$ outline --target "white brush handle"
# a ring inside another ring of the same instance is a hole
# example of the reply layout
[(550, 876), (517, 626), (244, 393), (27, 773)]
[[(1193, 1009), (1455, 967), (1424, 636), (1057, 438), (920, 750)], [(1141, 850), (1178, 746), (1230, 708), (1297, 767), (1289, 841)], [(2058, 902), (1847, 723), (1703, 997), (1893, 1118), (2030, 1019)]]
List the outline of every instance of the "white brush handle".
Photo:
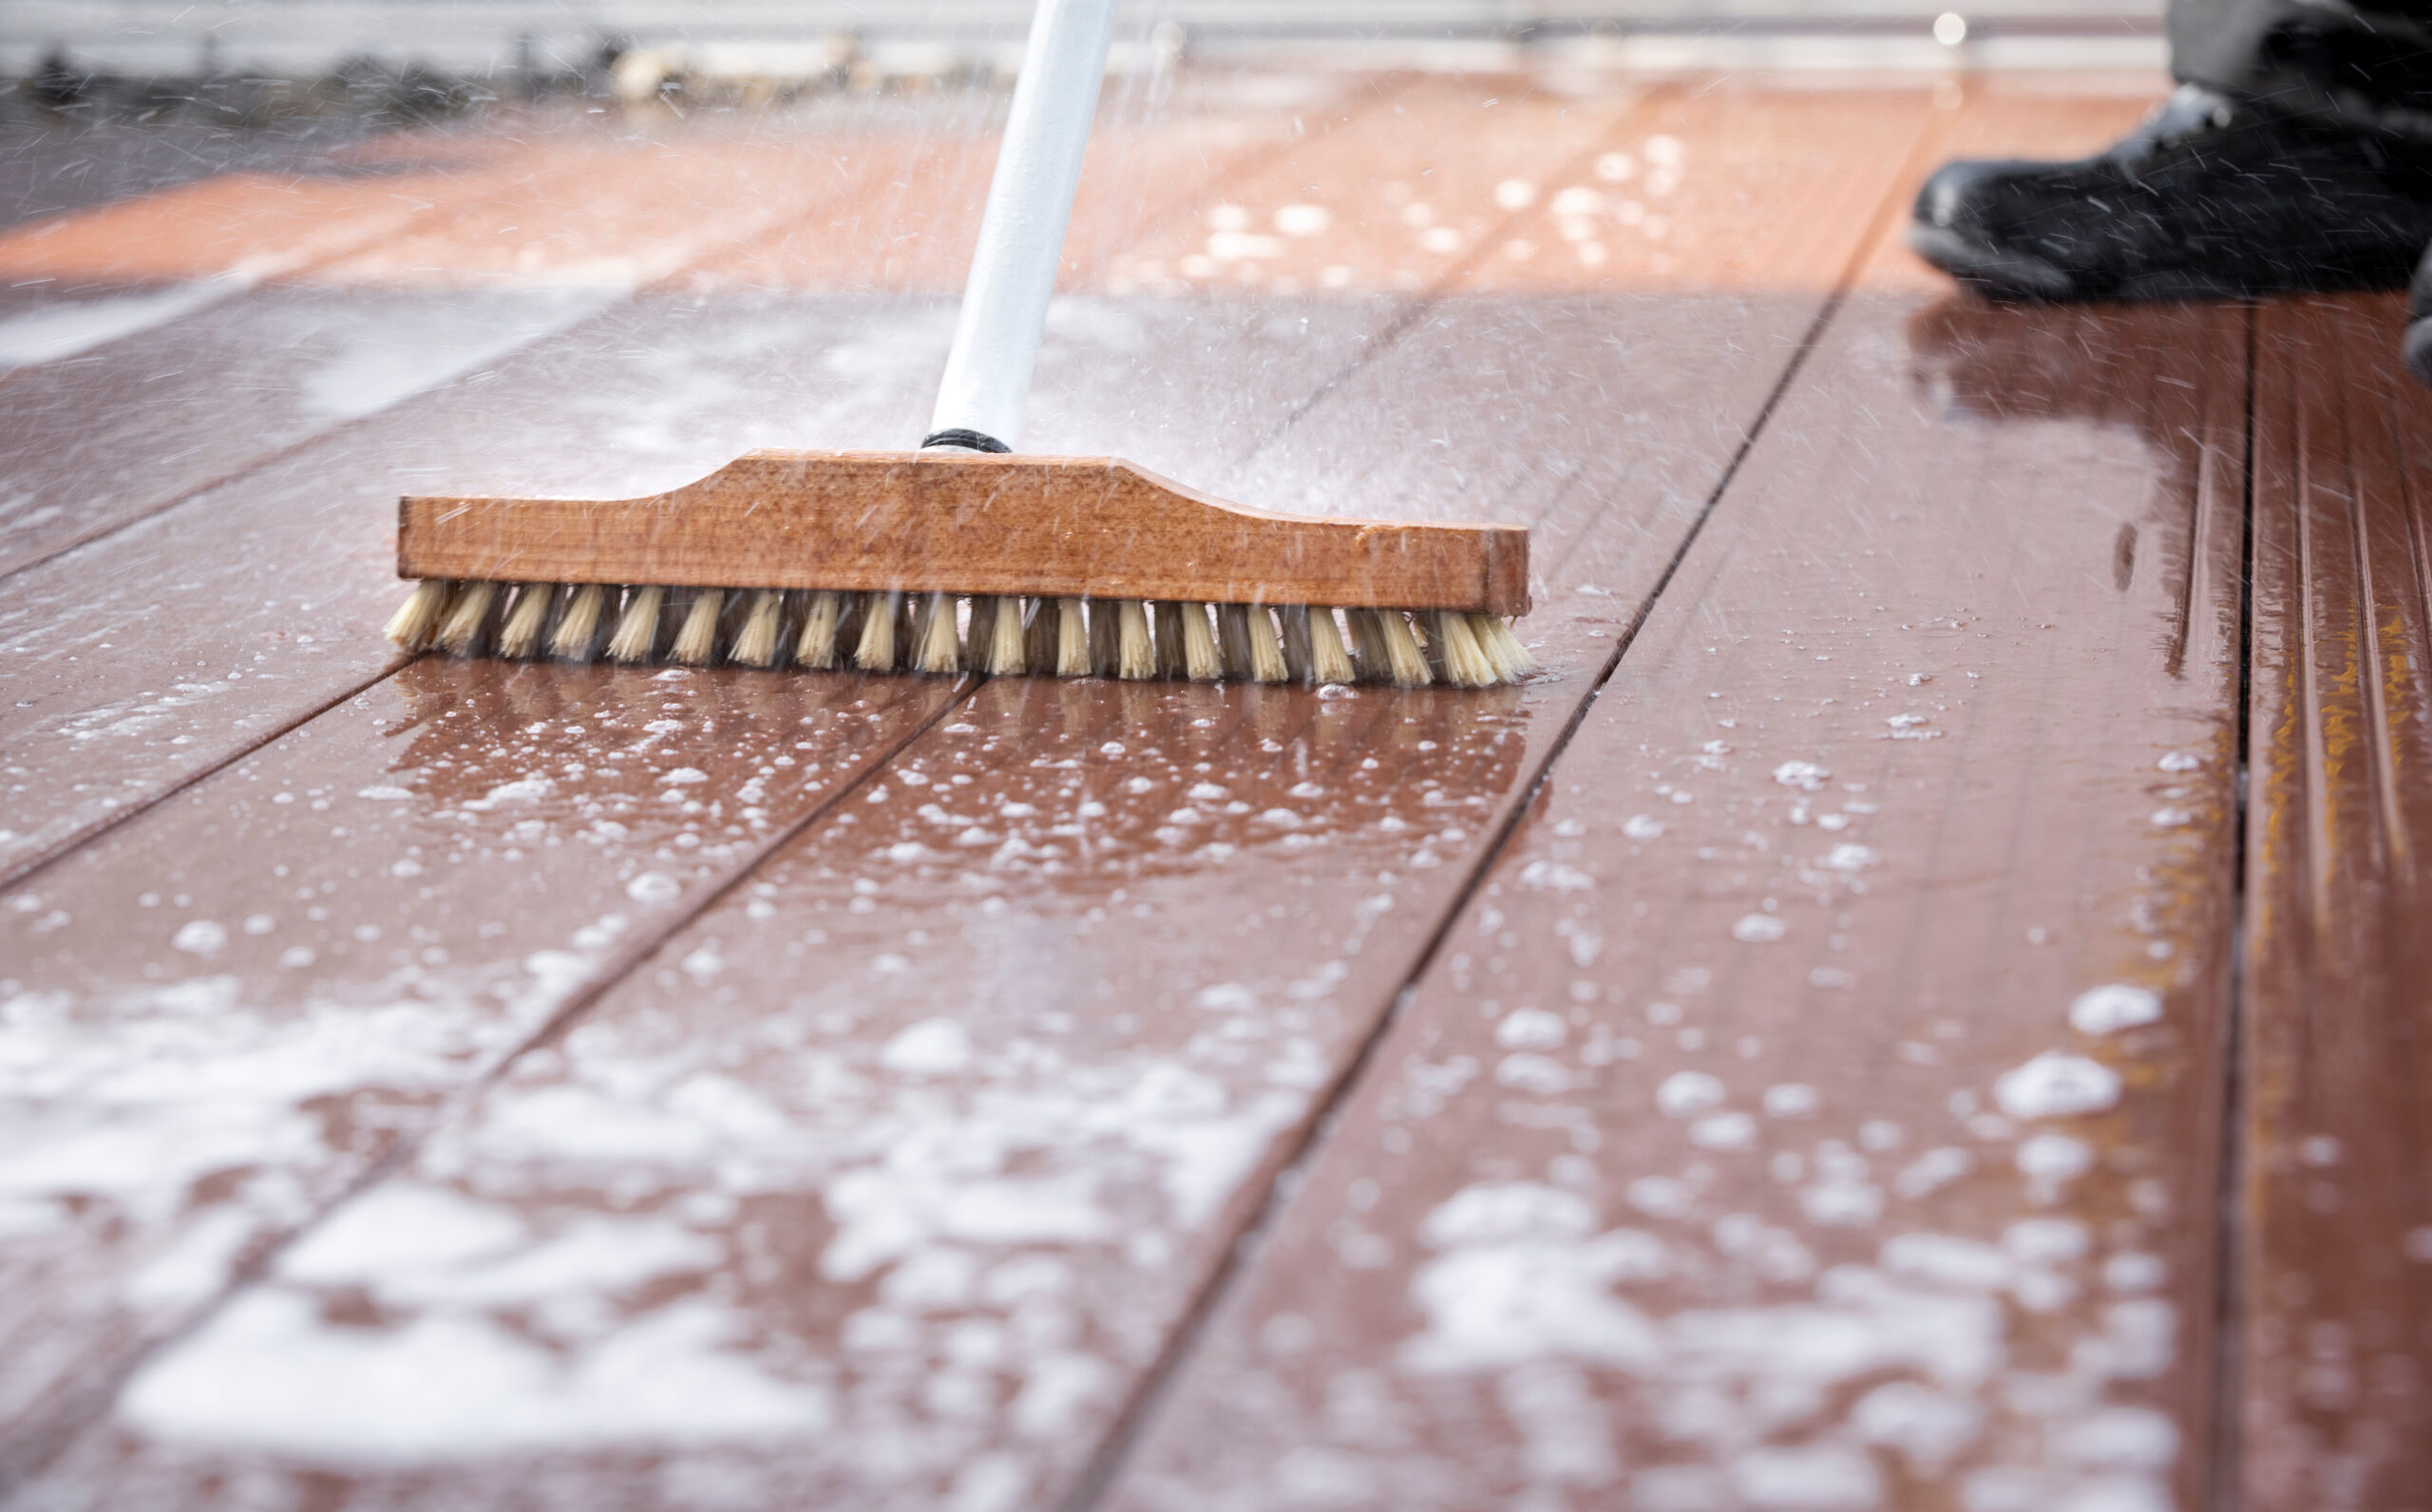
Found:
[(930, 442), (1011, 450), (1016, 446), (1105, 68), (1116, 0), (1039, 0), (992, 183), (956, 332), (930, 427)]

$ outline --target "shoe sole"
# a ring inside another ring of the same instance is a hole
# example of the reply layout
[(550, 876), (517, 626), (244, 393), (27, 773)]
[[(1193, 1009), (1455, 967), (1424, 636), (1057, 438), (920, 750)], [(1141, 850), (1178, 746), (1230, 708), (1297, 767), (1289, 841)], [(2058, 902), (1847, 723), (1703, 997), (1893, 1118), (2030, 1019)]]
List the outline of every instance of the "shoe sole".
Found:
[(2033, 301), (2063, 301), (2078, 297), (2075, 283), (2065, 272), (2046, 260), (1968, 237), (1948, 228), (1912, 221), (1907, 229), (1907, 244), (1919, 257), (1970, 287), (1994, 297)]
[(2042, 303), (2101, 299), (2131, 303), (2210, 301), (2251, 297), (2282, 290), (2240, 288), (2193, 269), (2166, 268), (2130, 277), (2103, 292), (2081, 290), (2066, 272), (2048, 261), (1962, 236), (1948, 229), (1913, 222), (1908, 227), (1908, 244), (1919, 256), (1966, 284), (1996, 298)]

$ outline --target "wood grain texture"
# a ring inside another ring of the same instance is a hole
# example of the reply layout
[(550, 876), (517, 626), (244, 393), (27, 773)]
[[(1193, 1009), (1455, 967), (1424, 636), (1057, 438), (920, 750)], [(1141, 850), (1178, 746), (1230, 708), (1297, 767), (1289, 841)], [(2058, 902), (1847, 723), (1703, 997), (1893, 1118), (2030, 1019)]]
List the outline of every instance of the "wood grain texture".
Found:
[(2237, 311), (2017, 312), (1856, 299), (1836, 318), (1372, 1062), (1149, 1424), (1106, 1504), (1128, 1511), (1259, 1507), (2004, 1508), (2206, 1505), (2221, 1113), (2235, 850), (2243, 328)]
[[(900, 102), (896, 135), (830, 138), (815, 161), (875, 148), (896, 156), (887, 197), (851, 205), (845, 214), (800, 220), (687, 270), (679, 282), (688, 290), (715, 293), (752, 289), (918, 293), (958, 297), (965, 282), (998, 149), (997, 120), (982, 110), (961, 120), (933, 102)], [(1159, 92), (1145, 100), (1135, 86), (1117, 85), (1100, 104), (1068, 232), (1061, 286), (1071, 292), (1138, 293), (1106, 277), (1105, 261), (1174, 216), (1203, 202), (1210, 184), (1238, 180), (1245, 164), (1294, 154), (1300, 134), (1270, 102), (1215, 91)], [(1356, 75), (1313, 85), (1301, 108), (1303, 125), (1324, 133), (1340, 116), (1371, 108), (1397, 84)]]
[(1569, 178), (1538, 185), (1532, 216), (1486, 246), (1463, 283), (1469, 292), (1543, 294), (1632, 290), (1675, 295), (1798, 295), (1840, 287), (1888, 202), (1883, 173), (1915, 169), (1896, 159), (1855, 172), (1847, 155), (1852, 139), (1875, 138), (1887, 147), (1914, 143), (1920, 127), (1944, 127), (1951, 112), (1934, 105), (1929, 91), (1896, 88), (1785, 90), (1725, 78), (1691, 88), (1655, 92), (1648, 111), (1592, 158), (1577, 161)]
[(444, 288), (535, 285), (633, 290), (664, 278), (751, 237), (855, 198), (884, 178), (885, 164), (855, 140), (842, 161), (814, 159), (794, 142), (755, 139), (712, 118), (698, 126), (660, 126), (621, 141), (577, 129), (548, 135), (514, 160), (515, 174), (470, 184), (484, 192), (449, 195), (444, 215), (428, 217), (290, 276), (346, 286)]
[[(1644, 130), (1639, 108), (1653, 92), (1631, 83), (1600, 99), (1576, 100), (1511, 79), (1420, 79), (1381, 97), (1328, 102), (1302, 117), (1312, 150), (1296, 151), (1227, 185), (1226, 195), (1153, 224), (1104, 266), (1108, 288), (1144, 292), (1268, 298), (1307, 293), (1421, 293), (1440, 290), (1539, 227), (1557, 188), (1591, 175), (1593, 162)], [(1350, 152), (1326, 148), (1326, 138), (1340, 138)]]
[(582, 291), (332, 291), (276, 285), (254, 290), (88, 353), (17, 373), (0, 387), (0, 574), (10, 573), (103, 535), (328, 432), (504, 360), (512, 351), (595, 313), (613, 295)]
[(1220, 501), (1114, 458), (761, 450), (748, 454), (705, 479), (651, 498), (615, 501), (407, 496), (399, 505), (398, 573), (408, 578), (887, 591), (1458, 610), (1517, 616), (1529, 611), (1527, 528), (1295, 517)]
[(255, 279), (292, 272), (383, 236), (395, 236), (426, 212), (419, 196), (440, 191), (446, 175), (318, 180), (238, 172), (120, 202), (84, 209), (10, 230), (0, 237), (0, 274), (12, 283), (48, 279), (65, 285), (148, 285), (218, 278)]
[(2397, 362), (2402, 301), (2389, 297), (2288, 301), (2263, 307), (2257, 317), (2253, 592), (2242, 1176), (2234, 1208), (2244, 1287), (2237, 1327), (2243, 1432), (2236, 1490), (2254, 1512), (2339, 1507), (2395, 1509), (2432, 1504), (2432, 941), (2424, 927), (2432, 898), (2432, 401)]

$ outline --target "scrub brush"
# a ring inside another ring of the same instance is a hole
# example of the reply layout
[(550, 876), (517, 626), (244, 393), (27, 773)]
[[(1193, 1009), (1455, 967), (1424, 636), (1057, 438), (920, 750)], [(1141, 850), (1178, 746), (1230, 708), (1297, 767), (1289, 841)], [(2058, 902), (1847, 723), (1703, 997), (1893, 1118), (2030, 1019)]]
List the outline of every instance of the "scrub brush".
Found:
[(1518, 526), (1427, 524), (1286, 516), (1215, 501), (1119, 460), (1014, 454), (1111, 39), (1114, 0), (1039, 0), (931, 429), (917, 452), (752, 451), (703, 479), (659, 495), (620, 501), (409, 496), (400, 501), (399, 576), (419, 581), (386, 631), (407, 652), (896, 671), (1485, 687), (1524, 677), (1535, 665), (1507, 622), (1528, 611), (1528, 531)]

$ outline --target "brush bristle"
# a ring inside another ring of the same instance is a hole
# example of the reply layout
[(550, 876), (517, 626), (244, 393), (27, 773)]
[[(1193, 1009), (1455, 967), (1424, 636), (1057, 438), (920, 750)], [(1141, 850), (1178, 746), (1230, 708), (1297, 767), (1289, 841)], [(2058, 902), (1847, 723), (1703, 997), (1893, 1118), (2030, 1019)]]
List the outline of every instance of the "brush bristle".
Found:
[[(849, 662), (863, 671), (981, 671), (993, 676), (1035, 674), (1329, 685), (1362, 681), (1410, 687), (1484, 688), (1521, 681), (1539, 666), (1503, 616), (1480, 612), (1163, 601), (972, 595), (962, 632), (962, 598), (951, 593), (688, 589), (434, 579), (418, 580), (383, 630), (404, 651), (587, 660), (603, 652), (614, 660), (774, 666), (788, 654), (802, 667), (825, 670)], [(660, 646), (671, 596), (684, 611), (671, 645)]]
[(500, 626), (496, 649), (499, 655), (518, 659), (528, 659), (545, 652), (546, 633), (564, 590), (555, 583), (531, 582), (519, 585), (514, 598)]
[(1308, 624), (1311, 645), (1313, 681), (1320, 685), (1349, 685), (1357, 679), (1358, 669), (1346, 645), (1333, 608), (1315, 606), (1308, 611)]
[(1489, 614), (1472, 614), (1467, 616), (1484, 652), (1493, 666), (1498, 682), (1515, 682), (1537, 671), (1539, 665), (1502, 616)]
[(1218, 644), (1209, 622), (1209, 607), (1202, 602), (1181, 603), (1184, 662), (1184, 675), (1194, 681), (1214, 682), (1223, 677), (1223, 663)]
[[(996, 595), (978, 595), (971, 596), (960, 647), (960, 664), (967, 670), (987, 672), (992, 661), (998, 617), (998, 600)], [(1016, 598), (1014, 614), (1018, 626), (1019, 606)]]
[(1408, 617), (1400, 611), (1386, 610), (1378, 612), (1384, 633), (1388, 667), (1393, 682), (1401, 687), (1425, 687), (1433, 680), (1424, 651)]
[(1282, 650), (1276, 618), (1265, 606), (1253, 606), (1251, 616), (1252, 676), (1261, 683), (1279, 684), (1290, 680), (1290, 669)]
[(576, 586), (560, 612), (548, 642), (549, 654), (564, 659), (588, 660), (596, 653), (599, 629), (604, 612), (612, 598), (612, 590), (601, 584), (583, 584)]
[(1090, 675), (1110, 679), (1116, 676), (1121, 665), (1121, 636), (1118, 624), (1119, 614), (1115, 601), (1104, 599), (1088, 600)]
[(427, 649), (445, 616), (450, 599), (452, 585), (446, 579), (429, 578), (418, 581), (409, 595), (384, 628), (385, 636), (405, 652), (416, 652)]
[(452, 601), (447, 614), (437, 633), (436, 642), (440, 649), (456, 655), (473, 655), (480, 650), (484, 632), (487, 625), (492, 608), (498, 597), (499, 584), (491, 581), (475, 581), (466, 584), (463, 592)]
[(1154, 622), (1153, 638), (1159, 677), (1180, 678), (1186, 675), (1182, 639), (1181, 607), (1172, 601), (1161, 601), (1153, 606)]
[(1220, 659), (1226, 679), (1246, 682), (1250, 677), (1248, 638), (1247, 605), (1225, 602), (1213, 605)]
[(855, 665), (864, 671), (886, 671), (895, 669), (897, 658), (897, 638), (902, 595), (898, 593), (874, 593), (865, 595), (862, 606), (863, 623), (854, 657)]
[(839, 635), (843, 618), (844, 595), (834, 591), (819, 591), (809, 595), (801, 631), (795, 646), (795, 659), (803, 667), (817, 670), (832, 669), (838, 664)]
[(1353, 608), (1346, 611), (1344, 616), (1361, 681), (1386, 681), (1385, 670), (1388, 660), (1379, 613), (1374, 609)]
[(636, 587), (625, 605), (608, 647), (608, 657), (620, 662), (631, 663), (650, 660), (656, 652), (660, 616), (666, 590), (657, 586)]
[(1087, 627), (1084, 600), (1066, 596), (1055, 601), (1057, 641), (1054, 664), (1056, 675), (1066, 677), (1087, 677), (1092, 672), (1091, 644)]
[(1118, 635), (1118, 673), (1125, 680), (1148, 680), (1157, 676), (1156, 655), (1147, 604), (1138, 598), (1119, 601), (1117, 608)]
[(1492, 686), (1498, 679), (1494, 664), (1478, 641), (1467, 614), (1451, 611), (1437, 611), (1429, 615), (1434, 630), (1434, 637), (1444, 680), (1454, 687), (1478, 688)]
[(1433, 679), (1423, 652), (1403, 612), (1361, 607), (1350, 613), (1361, 676), (1369, 681), (1389, 683), (1403, 687), (1427, 687)]
[(1056, 599), (1041, 598), (1034, 602), (1027, 625), (1025, 652), (1027, 665), (1034, 671), (1044, 674), (1053, 672), (1057, 663), (1059, 613)]
[(498, 655), (512, 659), (526, 659), (541, 650), (549, 612), (557, 595), (556, 585), (544, 583), (527, 583), (520, 587), (512, 609), (507, 614), (499, 632), (495, 648)]
[(958, 620), (958, 597), (942, 593), (927, 594), (916, 620), (913, 665), (915, 671), (936, 674), (951, 674), (961, 671), (961, 652)]
[(719, 617), (723, 602), (722, 591), (707, 588), (693, 594), (668, 653), (668, 659), (682, 665), (704, 665), (712, 659), (715, 651)]
[(1029, 669), (1028, 648), (1022, 618), (1022, 601), (1017, 595), (1004, 595), (979, 600), (991, 609), (988, 618), (988, 634), (982, 656), (975, 658), (979, 669), (994, 676), (1023, 675)]
[(1307, 606), (1287, 606), (1280, 612), (1283, 654), (1291, 680), (1306, 683), (1314, 679), (1310, 622), (1312, 612)]
[(994, 595), (971, 596), (967, 616), (964, 621), (960, 653), (962, 666), (977, 671), (984, 671), (994, 632), (995, 613)]
[(1289, 677), (1289, 669), (1269, 611), (1263, 605), (1226, 604), (1220, 609), (1220, 631), (1227, 675), (1260, 683), (1282, 683)]
[(775, 590), (762, 590), (754, 595), (729, 654), (732, 661), (744, 666), (766, 669), (777, 659), (784, 605), (784, 594)]

